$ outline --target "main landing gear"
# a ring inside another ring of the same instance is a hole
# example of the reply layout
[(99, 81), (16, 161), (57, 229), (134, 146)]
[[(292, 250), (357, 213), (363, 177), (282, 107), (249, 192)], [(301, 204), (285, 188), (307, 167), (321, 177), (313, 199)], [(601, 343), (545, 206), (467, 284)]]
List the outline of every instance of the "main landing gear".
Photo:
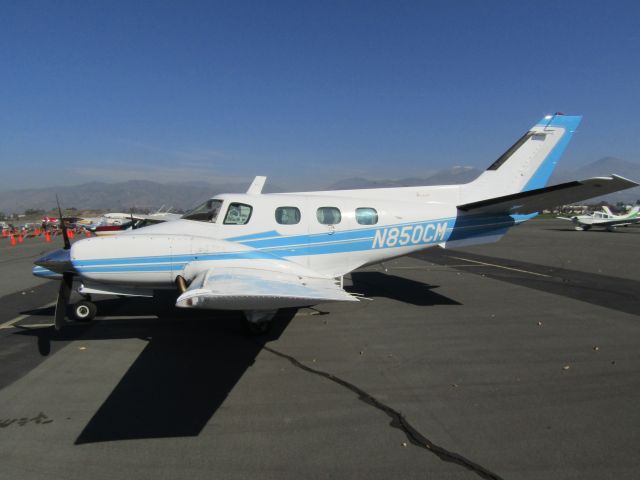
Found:
[(278, 310), (256, 310), (244, 311), (247, 329), (250, 335), (261, 335), (267, 333)]

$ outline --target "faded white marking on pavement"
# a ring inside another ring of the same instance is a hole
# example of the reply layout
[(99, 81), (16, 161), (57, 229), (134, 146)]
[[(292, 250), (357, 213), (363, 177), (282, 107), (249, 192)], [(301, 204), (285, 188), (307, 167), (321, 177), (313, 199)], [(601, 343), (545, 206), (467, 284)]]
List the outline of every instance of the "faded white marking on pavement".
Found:
[(552, 277), (549, 275), (539, 273), (521, 269), (494, 264), (479, 261), (460, 257), (451, 256), (451, 258), (463, 261), (474, 263), (485, 266), (489, 266), (504, 269), (528, 274), (548, 278)]
[(449, 268), (467, 268), (472, 267), (474, 268), (488, 266), (493, 266), (489, 264), (483, 265), (456, 264), (451, 264), (441, 265), (435, 264), (428, 266), (408, 266), (394, 267), (390, 267), (391, 270), (439, 270), (437, 271), (443, 270)]

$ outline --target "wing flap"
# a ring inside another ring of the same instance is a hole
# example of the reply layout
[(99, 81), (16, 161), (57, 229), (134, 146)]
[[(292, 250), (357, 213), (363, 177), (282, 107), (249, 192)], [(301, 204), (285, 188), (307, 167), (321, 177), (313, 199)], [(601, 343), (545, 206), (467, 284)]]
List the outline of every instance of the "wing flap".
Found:
[(333, 278), (303, 276), (279, 271), (241, 267), (214, 268), (198, 274), (188, 288), (176, 301), (177, 307), (190, 308), (234, 310), (260, 310), (307, 306), (326, 302), (359, 301), (342, 289)]
[(559, 205), (568, 204), (638, 186), (638, 183), (632, 181), (616, 175), (609, 177), (598, 177), (580, 181), (575, 181), (500, 197), (460, 205), (456, 208), (463, 211), (476, 214), (497, 214), (501, 213), (516, 214), (529, 214), (552, 208)]

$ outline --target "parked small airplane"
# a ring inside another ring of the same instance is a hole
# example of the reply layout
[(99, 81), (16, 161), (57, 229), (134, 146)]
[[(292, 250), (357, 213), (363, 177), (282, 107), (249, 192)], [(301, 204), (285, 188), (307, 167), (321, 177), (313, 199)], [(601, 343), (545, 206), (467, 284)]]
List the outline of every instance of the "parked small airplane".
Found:
[[(242, 310), (254, 331), (265, 331), (277, 309), (337, 301), (358, 301), (358, 297), (342, 289), (342, 276), (358, 268), (434, 246), (453, 247), (493, 242), (502, 237), (509, 228), (533, 217), (541, 210), (637, 186), (634, 182), (615, 175), (544, 187), (582, 117), (556, 114), (545, 117), (536, 124), (474, 181), (460, 185), (431, 186), (270, 194), (261, 194), (266, 177), (256, 177), (246, 193), (217, 195), (177, 220), (105, 237), (83, 239), (71, 245), (63, 229), (65, 247), (35, 261), (34, 275), (62, 278), (55, 313), (55, 326), (59, 329), (65, 324), (65, 312), (75, 280), (79, 284), (77, 291), (85, 297), (96, 294), (152, 296), (155, 289), (172, 289), (176, 291), (176, 306), (185, 308)], [(96, 316), (96, 306), (88, 298), (75, 304), (73, 310), (75, 319), (88, 320)]]
[(591, 229), (593, 227), (599, 227), (604, 228), (608, 231), (614, 231), (617, 226), (626, 226), (640, 222), (640, 206), (636, 206), (624, 215), (614, 215), (609, 208), (605, 206), (602, 212), (598, 211), (592, 213), (588, 215), (579, 215), (571, 217), (556, 217), (560, 219), (572, 221), (575, 225), (575, 230), (582, 231)]

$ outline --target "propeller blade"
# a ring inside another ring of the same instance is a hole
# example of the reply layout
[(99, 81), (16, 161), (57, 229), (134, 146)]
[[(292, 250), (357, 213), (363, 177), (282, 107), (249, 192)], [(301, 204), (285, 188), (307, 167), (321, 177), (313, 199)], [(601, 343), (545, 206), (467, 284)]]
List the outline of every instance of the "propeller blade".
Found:
[(65, 272), (61, 281), (56, 305), (54, 325), (56, 330), (61, 330), (65, 323), (66, 308), (70, 298), (73, 280), (73, 273)]
[(59, 215), (61, 228), (62, 228), (62, 232), (64, 241), (64, 249), (66, 250), (70, 250), (71, 246), (66, 226), (64, 222), (62, 211), (61, 209), (59, 200), (57, 195), (56, 194), (56, 198)]

